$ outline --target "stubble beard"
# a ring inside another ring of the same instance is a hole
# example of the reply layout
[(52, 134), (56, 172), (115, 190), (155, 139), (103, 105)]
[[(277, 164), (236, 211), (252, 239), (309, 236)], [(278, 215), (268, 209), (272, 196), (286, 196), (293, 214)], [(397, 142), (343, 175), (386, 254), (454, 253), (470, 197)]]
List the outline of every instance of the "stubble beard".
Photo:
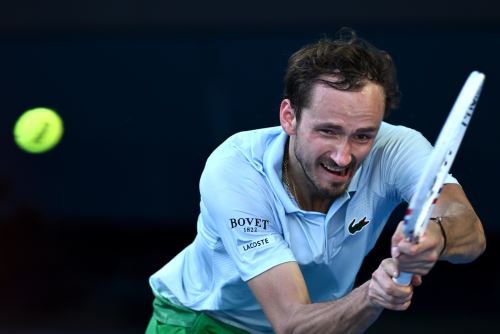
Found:
[(323, 168), (319, 162), (309, 163), (301, 156), (299, 146), (295, 144), (294, 151), (295, 158), (303, 172), (308, 182), (308, 186), (312, 191), (312, 196), (319, 198), (326, 199), (334, 200), (342, 195), (348, 188), (352, 180), (352, 178), (357, 168), (357, 160), (353, 157), (351, 163), (349, 167), (350, 179), (343, 183), (331, 183), (327, 186), (324, 186), (319, 182), (317, 180), (314, 172), (315, 168)]

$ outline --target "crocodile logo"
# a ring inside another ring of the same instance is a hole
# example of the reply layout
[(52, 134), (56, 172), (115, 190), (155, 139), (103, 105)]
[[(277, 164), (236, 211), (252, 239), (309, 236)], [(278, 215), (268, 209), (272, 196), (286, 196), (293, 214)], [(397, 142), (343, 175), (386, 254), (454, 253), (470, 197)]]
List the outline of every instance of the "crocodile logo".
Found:
[(362, 230), (364, 226), (371, 222), (365, 218), (367, 217), (363, 217), (360, 221), (356, 223), (356, 219), (353, 219), (351, 223), (349, 224), (348, 229), (351, 235)]

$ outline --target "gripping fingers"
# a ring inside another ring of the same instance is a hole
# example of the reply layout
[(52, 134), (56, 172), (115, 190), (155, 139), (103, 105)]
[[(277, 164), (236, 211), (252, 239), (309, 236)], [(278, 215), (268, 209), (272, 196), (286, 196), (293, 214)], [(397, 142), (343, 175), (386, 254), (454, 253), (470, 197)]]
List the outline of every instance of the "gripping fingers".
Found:
[(393, 279), (397, 272), (397, 268), (392, 259), (385, 259), (381, 264), (377, 270), (373, 273), (368, 292), (370, 300), (374, 303), (388, 309), (395, 310), (406, 310), (410, 305), (413, 294), (413, 286), (402, 286), (395, 283)]
[(420, 239), (418, 244), (411, 243), (407, 240), (403, 240), (393, 237), (393, 241), (391, 249), (391, 253), (392, 257), (398, 260), (398, 266), (401, 271), (415, 273), (421, 275), (426, 275), (433, 267), (438, 260), (441, 252), (444, 246), (444, 243), (441, 231), (437, 224), (430, 224), (427, 230)]
[(405, 286), (400, 292), (398, 288), (385, 290), (378, 284), (372, 280), (369, 291), (369, 296), (372, 301), (373, 302), (387, 309), (398, 311), (405, 310), (410, 306), (413, 293), (411, 286), (409, 287)]

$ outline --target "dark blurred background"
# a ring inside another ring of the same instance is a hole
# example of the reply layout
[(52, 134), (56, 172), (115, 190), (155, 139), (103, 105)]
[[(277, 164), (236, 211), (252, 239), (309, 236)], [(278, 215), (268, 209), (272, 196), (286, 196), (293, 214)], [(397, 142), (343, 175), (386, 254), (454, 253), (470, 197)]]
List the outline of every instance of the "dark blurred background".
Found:
[[(241, 130), (278, 125), (278, 107), (281, 100), (282, 80), (288, 56), (302, 46), (347, 25), (357, 30), (358, 34), (391, 53), (397, 63), (403, 99), (401, 107), (387, 121), (417, 128), (433, 143), (465, 79), (472, 70), (485, 72), (487, 79), (479, 104), (452, 171), (462, 184), (483, 221), (488, 237), (488, 250), (477, 262), (461, 266), (439, 263), (416, 292), (411, 309), (405, 312), (385, 312), (370, 332), (467, 332), (499, 333), (497, 318), (500, 310), (500, 276), (497, 258), (500, 227), (495, 214), (500, 135), (498, 107), (500, 42), (500, 10), (492, 1), (421, 1), (409, 4), (401, 1), (343, 2), (326, 1), (174, 2), (148, 0), (96, 1), (34, 1), (0, 2), (0, 333), (142, 333), (150, 317), (152, 297), (146, 280), (193, 239), (198, 208), (198, 182), (206, 157), (228, 136)], [(53, 108), (65, 119), (65, 134), (59, 146), (46, 154), (34, 155), (23, 152), (13, 143), (13, 125), (23, 111), (38, 106)], [(389, 253), (389, 239), (395, 224), (402, 216), (402, 206), (394, 214), (376, 249), (370, 254), (358, 278), (361, 283)]]

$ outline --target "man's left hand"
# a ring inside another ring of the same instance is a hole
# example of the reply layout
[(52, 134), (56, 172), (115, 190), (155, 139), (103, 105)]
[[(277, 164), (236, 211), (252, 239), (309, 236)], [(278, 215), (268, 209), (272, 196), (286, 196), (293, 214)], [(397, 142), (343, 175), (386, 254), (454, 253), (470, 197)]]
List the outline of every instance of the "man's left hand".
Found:
[(445, 240), (440, 228), (437, 223), (430, 221), (425, 232), (424, 233), (417, 244), (412, 243), (405, 238), (403, 231), (403, 221), (401, 221), (398, 226), (392, 238), (391, 245), (391, 255), (396, 261), (400, 272), (409, 272), (420, 275), (426, 275), (433, 267), (437, 261), (444, 247)]

